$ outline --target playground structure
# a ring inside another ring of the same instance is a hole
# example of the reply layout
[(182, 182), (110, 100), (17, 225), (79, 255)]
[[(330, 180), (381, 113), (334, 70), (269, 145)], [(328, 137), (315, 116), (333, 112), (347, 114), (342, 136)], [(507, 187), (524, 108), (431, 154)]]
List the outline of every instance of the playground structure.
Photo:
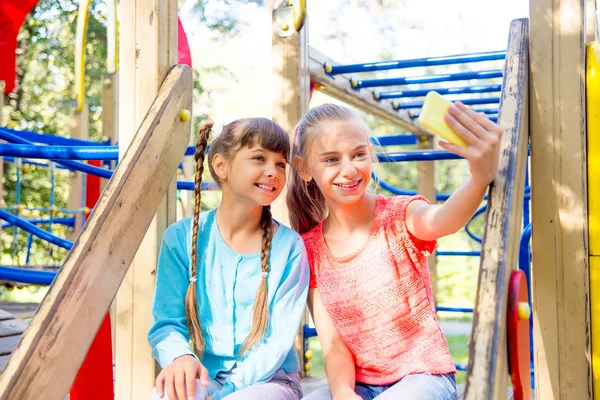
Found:
[[(589, 307), (594, 322), (595, 301), (587, 279), (595, 254), (594, 224), (590, 221), (589, 252), (586, 226), (594, 215), (592, 167), (586, 168), (586, 139), (590, 156), (595, 149), (591, 135), (593, 128), (586, 130), (585, 85), (585, 45), (593, 39), (593, 5), (570, 1), (555, 2), (531, 0), (531, 20), (513, 21), (507, 52), (495, 52), (484, 57), (506, 58), (504, 72), (479, 75), (489, 79), (503, 75), (502, 94), (493, 102), (501, 104), (498, 115), (489, 111), (505, 130), (499, 174), (489, 195), (486, 229), (481, 254), (481, 264), (465, 397), (471, 399), (506, 398), (508, 371), (507, 314), (514, 315), (514, 304), (509, 304), (509, 285), (516, 269), (521, 230), (523, 200), (525, 189), (528, 134), (531, 142), (531, 195), (534, 229), (532, 276), (535, 382), (535, 398), (592, 398), (592, 390), (599, 390), (598, 368), (592, 370), (595, 353), (587, 340), (596, 333), (590, 326)], [(150, 305), (157, 251), (162, 232), (175, 219), (175, 189), (189, 189), (189, 183), (172, 180), (186, 147), (190, 128), (185, 111), (191, 107), (191, 74), (182, 66), (167, 73), (177, 60), (177, 22), (175, 1), (143, 4), (121, 1), (121, 18), (135, 23), (121, 27), (120, 70), (107, 88), (116, 88), (117, 75), (121, 85), (111, 94), (120, 111), (112, 124), (119, 133), (119, 147), (97, 146), (90, 148), (28, 146), (23, 134), (1, 129), (2, 138), (20, 145), (2, 144), (2, 156), (58, 160), (71, 168), (82, 166), (73, 159), (114, 159), (121, 154), (117, 171), (87, 169), (107, 178), (113, 176), (59, 273), (30, 271), (46, 284), (54, 280), (49, 292), (0, 377), (0, 398), (32, 398), (43, 392), (47, 398), (64, 399), (119, 286), (116, 302), (116, 398), (134, 398), (151, 390), (156, 370), (145, 338), (150, 325)], [(346, 75), (358, 73), (350, 69), (336, 69), (338, 64), (308, 46), (301, 1), (295, 7), (280, 7), (273, 14), (274, 95), (273, 118), (289, 132), (309, 105), (311, 86), (416, 135), (378, 140), (417, 143), (421, 151), (386, 154), (388, 160), (435, 159), (448, 156), (431, 148), (434, 139), (413, 120), (420, 105), (416, 99), (410, 112), (404, 100), (389, 101), (389, 96), (406, 95), (366, 90), (372, 84)], [(419, 193), (436, 200), (434, 162), (419, 162)], [(519, 359), (527, 362), (517, 382), (529, 382), (529, 354), (519, 354)], [(73, 112), (82, 132), (87, 132), (84, 107)], [(285, 221), (285, 206), (282, 200), (273, 206), (274, 216)], [(32, 228), (3, 211), (0, 217), (27, 230)], [(82, 219), (86, 211), (79, 201), (68, 207)], [(304, 329), (299, 330), (297, 349), (304, 356)], [(497, 83), (482, 90), (497, 91)], [(545, 15), (555, 16), (549, 25)], [(590, 214), (585, 203), (590, 196)], [(413, 92), (409, 97), (423, 96)]]

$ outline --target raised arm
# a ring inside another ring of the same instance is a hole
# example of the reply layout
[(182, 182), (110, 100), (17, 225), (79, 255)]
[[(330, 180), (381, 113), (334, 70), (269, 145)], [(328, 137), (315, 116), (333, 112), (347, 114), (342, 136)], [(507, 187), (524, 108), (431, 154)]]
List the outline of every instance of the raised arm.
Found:
[(308, 296), (308, 304), (318, 335), (322, 348), (324, 363), (328, 384), (334, 400), (361, 400), (360, 396), (356, 395), (354, 391), (355, 383), (355, 358), (341, 338), (322, 301), (318, 288), (310, 288)]
[(439, 146), (463, 157), (468, 161), (471, 175), (459, 189), (455, 191), (443, 205), (430, 205), (423, 201), (416, 201), (410, 204), (407, 210), (406, 217), (407, 228), (413, 235), (422, 240), (434, 240), (458, 231), (470, 220), (482, 201), (489, 185), (496, 176), (499, 158), (499, 146), (503, 131), (499, 126), (491, 121), (484, 114), (475, 112), (457, 101), (449, 110), (445, 117), (446, 121), (458, 135), (464, 139), (468, 146), (465, 148), (441, 141)]

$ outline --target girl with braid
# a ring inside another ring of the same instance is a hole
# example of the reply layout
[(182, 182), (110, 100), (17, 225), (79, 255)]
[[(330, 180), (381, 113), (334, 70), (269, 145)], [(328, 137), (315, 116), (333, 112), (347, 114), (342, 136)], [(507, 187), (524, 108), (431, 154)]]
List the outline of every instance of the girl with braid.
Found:
[(469, 164), (471, 175), (445, 203), (432, 205), (422, 196), (378, 196), (367, 191), (372, 172), (374, 153), (369, 138), (369, 128), (353, 110), (332, 104), (324, 104), (310, 110), (297, 125), (294, 140), (293, 161), (287, 197), (292, 227), (303, 235), (311, 271), (308, 302), (322, 346), (325, 369), (329, 386), (308, 395), (305, 400), (456, 400), (455, 367), (444, 336), (438, 323), (427, 262), (427, 258), (434, 250), (438, 238), (455, 232), (467, 223), (479, 206), (498, 169), (501, 127), (457, 101), (445, 115), (445, 120), (455, 132), (465, 140), (467, 148), (440, 141), (440, 146), (465, 158)]
[(286, 182), (286, 167), (290, 146), (288, 135), (273, 121), (262, 118), (237, 120), (223, 127), (223, 131), (211, 144), (207, 160), (211, 175), (222, 190), (222, 200), (218, 208), (200, 214), (200, 186), (202, 178), (204, 156), (213, 123), (203, 124), (200, 128), (196, 145), (195, 205), (193, 217), (176, 222), (165, 231), (160, 252), (153, 305), (153, 325), (148, 336), (153, 354), (163, 369), (156, 379), (156, 386), (151, 398), (167, 398), (173, 400), (266, 400), (296, 400), (302, 398), (299, 376), (300, 364), (293, 344), (306, 302), (309, 272), (305, 250), (301, 236), (271, 218), (270, 205), (280, 194)]

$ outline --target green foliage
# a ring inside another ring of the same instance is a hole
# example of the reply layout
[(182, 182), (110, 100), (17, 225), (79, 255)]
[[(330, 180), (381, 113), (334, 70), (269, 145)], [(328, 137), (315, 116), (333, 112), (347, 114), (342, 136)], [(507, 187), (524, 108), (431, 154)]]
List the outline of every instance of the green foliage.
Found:
[(260, 0), (197, 0), (192, 7), (197, 14), (200, 22), (214, 32), (223, 35), (223, 39), (236, 35), (240, 33), (240, 24), (238, 19), (232, 17), (231, 12), (238, 6), (242, 4), (254, 4), (258, 6), (263, 5), (264, 1)]

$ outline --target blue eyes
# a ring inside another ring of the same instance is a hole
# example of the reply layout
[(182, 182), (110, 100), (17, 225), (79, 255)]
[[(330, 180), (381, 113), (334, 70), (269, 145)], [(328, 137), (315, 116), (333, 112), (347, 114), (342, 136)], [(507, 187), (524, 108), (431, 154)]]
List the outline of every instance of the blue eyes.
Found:
[[(334, 163), (340, 160), (336, 157), (330, 157), (323, 160), (326, 163)], [(366, 157), (367, 153), (362, 151), (357, 153), (356, 153), (353, 158), (362, 158)]]

